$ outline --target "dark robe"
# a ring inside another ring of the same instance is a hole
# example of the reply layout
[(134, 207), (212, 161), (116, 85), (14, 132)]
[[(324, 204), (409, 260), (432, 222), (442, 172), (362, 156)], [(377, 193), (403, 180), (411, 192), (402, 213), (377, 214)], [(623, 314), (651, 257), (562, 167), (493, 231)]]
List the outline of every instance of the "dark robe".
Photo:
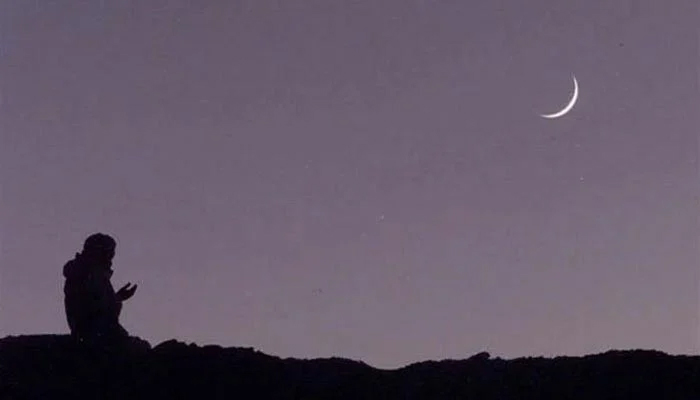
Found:
[(64, 293), (65, 297), (64, 301), (66, 314), (71, 334), (79, 340), (102, 341), (118, 340), (128, 334), (118, 321), (122, 306), (121, 301), (118, 300), (110, 279), (112, 272), (109, 265), (100, 264), (77, 252), (75, 258), (67, 263), (62, 270), (65, 278)]

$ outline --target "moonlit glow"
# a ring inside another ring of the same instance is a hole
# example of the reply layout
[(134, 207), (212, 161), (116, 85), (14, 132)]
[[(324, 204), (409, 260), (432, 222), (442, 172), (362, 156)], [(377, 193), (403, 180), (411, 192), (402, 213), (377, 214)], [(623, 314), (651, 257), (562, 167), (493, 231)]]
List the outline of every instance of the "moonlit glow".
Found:
[(576, 79), (574, 75), (572, 74), (574, 85), (574, 91), (571, 99), (567, 105), (562, 109), (556, 113), (548, 114), (540, 114), (544, 118), (552, 119), (560, 117), (566, 114), (573, 108), (576, 103), (578, 96), (578, 84)]

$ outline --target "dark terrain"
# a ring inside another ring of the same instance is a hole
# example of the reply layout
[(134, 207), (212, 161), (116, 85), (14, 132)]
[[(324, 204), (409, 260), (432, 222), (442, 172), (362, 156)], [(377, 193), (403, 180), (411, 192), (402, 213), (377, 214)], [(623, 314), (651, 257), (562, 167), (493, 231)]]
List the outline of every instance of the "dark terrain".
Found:
[(90, 353), (79, 347), (66, 335), (35, 335), (31, 336), (12, 336), (0, 339), (0, 399), (103, 399), (114, 398), (137, 399), (489, 399), (700, 399), (700, 356), (672, 356), (654, 350), (614, 351), (581, 357), (527, 358), (504, 360), (481, 353), (464, 360), (426, 361), (393, 370), (375, 369), (363, 363), (339, 358), (303, 360), (270, 356), (249, 348), (223, 348), (219, 346), (199, 346), (170, 340), (149, 349), (127, 351), (123, 348), (113, 355)]

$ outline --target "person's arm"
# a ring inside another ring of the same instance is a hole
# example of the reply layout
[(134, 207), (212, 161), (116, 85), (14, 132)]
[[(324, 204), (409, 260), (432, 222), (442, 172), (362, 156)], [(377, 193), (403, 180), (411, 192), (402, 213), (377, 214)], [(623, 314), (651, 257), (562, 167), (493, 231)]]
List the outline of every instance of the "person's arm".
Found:
[(133, 285), (129, 282), (121, 288), (116, 293), (116, 298), (121, 302), (125, 301), (132, 297), (137, 289), (138, 285)]
[(114, 291), (110, 287), (110, 290), (103, 293), (101, 303), (101, 308), (105, 314), (109, 318), (113, 318), (118, 320), (122, 307), (121, 301), (119, 301), (115, 295)]

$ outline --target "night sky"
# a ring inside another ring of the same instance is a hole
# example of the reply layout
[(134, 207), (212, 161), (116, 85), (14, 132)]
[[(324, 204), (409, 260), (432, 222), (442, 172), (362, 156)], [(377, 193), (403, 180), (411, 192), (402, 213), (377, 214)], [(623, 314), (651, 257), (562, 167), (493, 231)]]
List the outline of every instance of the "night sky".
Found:
[[(91, 232), (107, 232), (118, 240), (112, 281), (117, 288), (130, 281), (140, 286), (121, 314), (124, 327), (154, 344), (173, 338), (187, 342), (252, 347), (280, 357), (346, 357), (387, 369), (426, 359), (464, 358), (483, 350), (500, 357), (580, 355), (614, 349), (652, 348), (675, 354), (698, 353), (698, 133), (700, 109), (697, 0), (486, 0), (468, 1), (392, 0), (108, 1), (0, 0), (0, 335), (66, 333), (61, 270)], [(551, 121), (538, 116), (566, 106), (573, 90), (572, 73), (581, 87), (578, 102), (568, 115)]]

